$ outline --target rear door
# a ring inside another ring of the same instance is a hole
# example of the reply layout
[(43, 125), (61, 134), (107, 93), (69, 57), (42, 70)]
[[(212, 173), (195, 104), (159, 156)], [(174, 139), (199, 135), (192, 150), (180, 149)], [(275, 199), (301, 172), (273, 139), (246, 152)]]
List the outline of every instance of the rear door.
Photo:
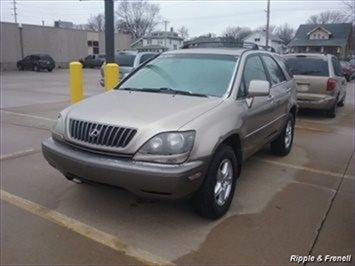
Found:
[(270, 93), (271, 97), (273, 97), (273, 106), (272, 114), (274, 118), (272, 125), (272, 132), (275, 137), (279, 131), (283, 128), (283, 123), (285, 116), (288, 112), (288, 104), (291, 93), (292, 87), (291, 81), (287, 81), (286, 77), (281, 68), (275, 60), (274, 58), (269, 55), (261, 55), (262, 58), (265, 65), (271, 86)]
[(248, 157), (269, 141), (273, 130), (271, 125), (274, 118), (273, 112), (274, 106), (274, 102), (271, 97), (254, 97), (252, 98), (248, 97), (248, 89), (251, 80), (256, 80), (269, 81), (268, 76), (263, 63), (259, 55), (254, 54), (247, 57), (244, 65), (244, 69), (239, 91), (238, 98), (244, 101), (247, 115), (246, 116), (243, 127), (244, 134), (243, 147), (243, 151), (247, 157)]

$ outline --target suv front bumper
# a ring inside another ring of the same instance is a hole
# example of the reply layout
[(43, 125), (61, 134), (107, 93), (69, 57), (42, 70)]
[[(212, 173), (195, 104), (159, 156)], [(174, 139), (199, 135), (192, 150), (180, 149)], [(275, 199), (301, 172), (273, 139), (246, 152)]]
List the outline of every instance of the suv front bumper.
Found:
[(198, 189), (203, 180), (206, 162), (204, 161), (195, 161), (177, 165), (141, 162), (130, 159), (104, 155), (85, 151), (62, 142), (50, 138), (42, 142), (42, 151), (45, 158), (51, 165), (57, 169), (70, 179), (74, 178), (102, 183), (121, 187), (139, 196), (154, 198), (177, 199), (186, 197)]

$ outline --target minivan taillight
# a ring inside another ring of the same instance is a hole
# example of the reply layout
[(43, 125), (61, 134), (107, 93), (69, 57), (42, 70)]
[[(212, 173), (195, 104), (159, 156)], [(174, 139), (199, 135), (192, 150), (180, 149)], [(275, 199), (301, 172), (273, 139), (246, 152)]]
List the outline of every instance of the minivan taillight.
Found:
[(336, 80), (331, 78), (329, 78), (327, 82), (327, 91), (333, 91), (336, 87)]

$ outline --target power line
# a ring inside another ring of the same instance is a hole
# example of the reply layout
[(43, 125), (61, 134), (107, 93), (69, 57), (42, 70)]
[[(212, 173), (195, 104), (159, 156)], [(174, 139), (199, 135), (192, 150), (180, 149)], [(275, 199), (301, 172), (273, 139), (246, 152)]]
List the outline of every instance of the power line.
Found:
[(15, 23), (17, 24), (17, 9), (16, 4), (17, 4), (16, 0), (13, 0), (12, 2), (13, 6), (12, 10), (13, 8), (13, 15), (15, 19)]

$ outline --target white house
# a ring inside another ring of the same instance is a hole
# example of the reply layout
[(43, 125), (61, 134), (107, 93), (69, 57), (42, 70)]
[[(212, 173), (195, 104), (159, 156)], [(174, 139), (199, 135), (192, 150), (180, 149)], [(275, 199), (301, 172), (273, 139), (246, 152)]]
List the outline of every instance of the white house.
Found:
[[(242, 41), (255, 43), (260, 46), (265, 46), (266, 44), (266, 33), (264, 32), (256, 32), (252, 33), (242, 40)], [(279, 38), (271, 34), (269, 34), (269, 46), (275, 49), (276, 53), (281, 54), (283, 54), (286, 49), (286, 46), (284, 42)]]
[(172, 27), (169, 31), (157, 31), (137, 40), (131, 44), (131, 48), (132, 48), (140, 50), (151, 50), (149, 51), (157, 50), (158, 52), (162, 51), (179, 49), (183, 44), (183, 38), (179, 37), (178, 33), (174, 32)]

